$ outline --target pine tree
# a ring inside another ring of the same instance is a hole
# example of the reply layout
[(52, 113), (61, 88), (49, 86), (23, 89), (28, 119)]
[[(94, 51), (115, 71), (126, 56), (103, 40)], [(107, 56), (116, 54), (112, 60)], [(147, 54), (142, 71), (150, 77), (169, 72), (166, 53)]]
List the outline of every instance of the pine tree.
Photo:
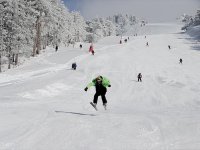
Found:
[(197, 12), (194, 19), (194, 25), (200, 25), (200, 10), (197, 10)]
[[(82, 16), (78, 12), (74, 12), (70, 13), (64, 4), (63, 0), (1, 0), (0, 3), (0, 64), (0, 68), (2, 63), (4, 64), (7, 63), (9, 68), (11, 68), (11, 64), (16, 65), (18, 64), (19, 56), (25, 56), (30, 57), (31, 55), (36, 56), (34, 55), (39, 54), (42, 48), (44, 49), (48, 46), (53, 46), (61, 44), (66, 44), (73, 41), (76, 42), (86, 40), (86, 24)], [(2, 62), (1, 59), (5, 57), (8, 58), (7, 62)]]

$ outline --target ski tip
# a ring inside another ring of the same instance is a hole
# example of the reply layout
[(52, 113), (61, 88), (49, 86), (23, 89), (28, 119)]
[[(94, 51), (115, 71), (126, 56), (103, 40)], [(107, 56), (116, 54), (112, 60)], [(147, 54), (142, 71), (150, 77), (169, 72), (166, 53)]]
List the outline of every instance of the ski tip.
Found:
[(98, 110), (94, 104), (95, 103), (90, 102), (90, 103), (94, 108), (97, 112)]

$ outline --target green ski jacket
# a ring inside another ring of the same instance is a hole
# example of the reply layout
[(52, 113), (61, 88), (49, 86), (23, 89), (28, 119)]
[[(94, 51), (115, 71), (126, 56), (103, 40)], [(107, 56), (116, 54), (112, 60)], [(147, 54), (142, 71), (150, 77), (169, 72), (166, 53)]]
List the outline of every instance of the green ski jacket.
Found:
[[(102, 80), (102, 84), (104, 87), (108, 87), (110, 85), (110, 81), (105, 77), (104, 76)], [(96, 78), (92, 80), (92, 82), (87, 85), (87, 88), (90, 88), (91, 86), (95, 86), (97, 81), (95, 80), (98, 78)]]

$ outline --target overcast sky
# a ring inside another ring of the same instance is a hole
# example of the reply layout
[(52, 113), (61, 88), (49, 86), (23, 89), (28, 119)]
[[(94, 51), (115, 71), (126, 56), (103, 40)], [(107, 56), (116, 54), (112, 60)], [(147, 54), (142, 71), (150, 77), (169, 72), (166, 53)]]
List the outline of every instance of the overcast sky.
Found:
[(80, 11), (80, 12), (86, 19), (90, 19), (98, 16), (99, 17), (103, 17), (111, 15), (118, 13), (123, 13), (132, 14), (140, 18), (145, 19), (150, 22), (171, 22), (175, 21), (175, 19), (185, 13), (190, 15), (194, 15), (195, 14), (197, 9), (200, 9), (200, 0), (64, 0), (69, 10), (73, 10)]

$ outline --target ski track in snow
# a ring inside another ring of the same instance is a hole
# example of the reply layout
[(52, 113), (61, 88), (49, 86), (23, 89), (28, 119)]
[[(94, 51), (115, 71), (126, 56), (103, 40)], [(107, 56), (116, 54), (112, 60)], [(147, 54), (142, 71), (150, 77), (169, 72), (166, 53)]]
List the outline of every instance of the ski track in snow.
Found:
[[(192, 50), (191, 44), (187, 40), (187, 36), (179, 33), (179, 26), (175, 25), (156, 24), (143, 27), (140, 30), (140, 36), (135, 37), (131, 36), (128, 43), (118, 44), (120, 37), (108, 37), (99, 41), (95, 46), (95, 55), (93, 56), (87, 53), (89, 45), (85, 45), (82, 51), (77, 48), (73, 51), (69, 48), (62, 48), (56, 53), (51, 49), (37, 58), (34, 58), (24, 65), (0, 75), (0, 150), (53, 150), (57, 149), (62, 150), (158, 150), (196, 150), (200, 148), (200, 94), (200, 71), (199, 52)], [(96, 75), (103, 75), (110, 79), (112, 87), (108, 89), (107, 95), (108, 103), (108, 111), (103, 110), (101, 98), (99, 96), (98, 107), (99, 111), (95, 111), (88, 102), (92, 101), (95, 90), (91, 87), (86, 93), (83, 89)], [(137, 75), (140, 71), (143, 76), (143, 83), (137, 83)], [(76, 71), (71, 70), (71, 63), (76, 61), (78, 66)], [(179, 58), (183, 58), (183, 64), (179, 64)], [(147, 33), (147, 39), (144, 38), (144, 33)], [(168, 49), (167, 45), (171, 45), (172, 49)], [(149, 47), (146, 46), (146, 42), (149, 42)], [(130, 34), (136, 31), (130, 31)]]

